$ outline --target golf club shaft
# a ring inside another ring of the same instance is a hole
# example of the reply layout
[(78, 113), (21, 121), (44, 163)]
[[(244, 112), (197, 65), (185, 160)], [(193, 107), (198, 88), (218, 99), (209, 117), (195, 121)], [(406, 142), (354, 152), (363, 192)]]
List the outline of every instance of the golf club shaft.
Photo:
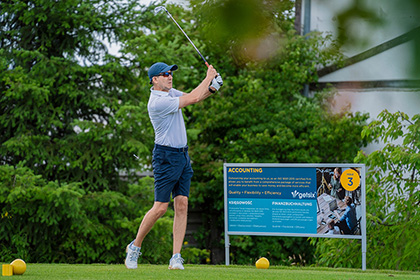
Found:
[(192, 45), (203, 60), (208, 68), (209, 66), (209, 64), (192, 41), (180, 26), (168, 11), (165, 9), (166, 12), (169, 16), (174, 22), (182, 32)]

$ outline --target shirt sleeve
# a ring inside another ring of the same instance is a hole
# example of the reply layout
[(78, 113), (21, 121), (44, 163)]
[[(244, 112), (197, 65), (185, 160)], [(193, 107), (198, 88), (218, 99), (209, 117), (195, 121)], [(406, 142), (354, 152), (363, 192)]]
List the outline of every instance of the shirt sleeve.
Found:
[(343, 215), (340, 219), (340, 221), (344, 221), (347, 217), (349, 214), (348, 214), (350, 210), (348, 206), (347, 206)]
[(170, 88), (170, 93), (173, 93), (170, 95), (177, 97), (179, 97), (183, 95), (184, 94), (183, 92), (173, 88), (171, 90)]

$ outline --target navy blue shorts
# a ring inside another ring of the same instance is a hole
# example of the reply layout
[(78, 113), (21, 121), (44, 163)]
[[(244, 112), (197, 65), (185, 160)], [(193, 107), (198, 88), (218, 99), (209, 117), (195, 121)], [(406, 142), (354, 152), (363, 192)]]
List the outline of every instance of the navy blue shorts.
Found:
[(193, 172), (190, 161), (190, 158), (188, 154), (188, 147), (179, 149), (155, 144), (152, 163), (154, 173), (155, 187), (155, 201), (162, 202), (170, 202), (170, 198), (171, 192), (173, 198), (179, 195), (181, 195), (189, 197), (190, 185)]

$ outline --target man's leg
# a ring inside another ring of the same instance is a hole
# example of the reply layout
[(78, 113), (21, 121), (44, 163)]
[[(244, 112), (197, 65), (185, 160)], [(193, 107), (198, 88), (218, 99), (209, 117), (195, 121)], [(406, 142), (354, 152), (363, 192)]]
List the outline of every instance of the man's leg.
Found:
[(175, 212), (173, 230), (173, 255), (169, 263), (169, 269), (178, 269), (183, 270), (184, 268), (183, 263), (184, 261), (180, 253), (184, 240), (187, 225), (188, 205), (188, 197), (190, 189), (191, 178), (193, 174), (193, 171), (191, 167), (190, 159), (188, 153), (183, 152), (181, 155), (183, 163), (182, 172), (178, 180), (178, 183), (175, 187), (172, 193), (174, 198), (174, 208)]
[(143, 219), (140, 225), (136, 239), (128, 245), (127, 244), (126, 253), (127, 253), (125, 261), (125, 266), (130, 269), (135, 269), (138, 267), (137, 262), (138, 262), (138, 258), (141, 254), (140, 249), (142, 243), (145, 237), (149, 232), (157, 220), (167, 211), (168, 203), (157, 202), (155, 201), (154, 205), (148, 212)]
[(186, 229), (187, 224), (188, 206), (188, 197), (179, 195), (174, 198), (174, 206), (175, 214), (173, 228), (173, 254), (180, 253), (184, 240)]
[(184, 260), (182, 258), (180, 253), (183, 243), (185, 235), (187, 223), (188, 201), (188, 196), (179, 195), (174, 198), (174, 205), (175, 213), (173, 229), (173, 255), (169, 263), (169, 269), (177, 269), (184, 270), (183, 264)]
[(141, 247), (143, 241), (145, 237), (150, 231), (157, 220), (165, 214), (169, 203), (166, 203), (155, 201), (153, 206), (147, 213), (144, 217), (139, 227), (139, 229), (135, 240), (133, 244), (138, 247)]

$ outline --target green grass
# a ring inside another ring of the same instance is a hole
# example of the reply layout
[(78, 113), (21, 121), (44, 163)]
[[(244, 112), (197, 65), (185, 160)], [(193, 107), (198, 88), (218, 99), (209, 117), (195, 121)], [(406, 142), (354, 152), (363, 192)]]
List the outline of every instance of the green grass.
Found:
[(168, 270), (168, 265), (139, 265), (139, 268), (135, 270), (127, 270), (124, 265), (107, 265), (103, 264), (83, 265), (57, 264), (27, 264), (27, 271), (21, 276), (1, 277), (7, 279), (34, 279), (39, 280), (60, 279), (95, 279), (99, 280), (150, 279), (181, 279), (185, 280), (230, 279), (239, 279), (243, 280), (252, 279), (283, 279), (300, 280), (307, 279), (316, 280), (320, 279), (325, 280), (338, 280), (401, 279), (420, 279), (420, 272), (385, 271), (373, 270), (363, 271), (359, 269), (308, 268), (303, 268), (272, 266), (268, 269), (257, 269), (252, 266), (192, 265), (185, 265), (185, 270)]

